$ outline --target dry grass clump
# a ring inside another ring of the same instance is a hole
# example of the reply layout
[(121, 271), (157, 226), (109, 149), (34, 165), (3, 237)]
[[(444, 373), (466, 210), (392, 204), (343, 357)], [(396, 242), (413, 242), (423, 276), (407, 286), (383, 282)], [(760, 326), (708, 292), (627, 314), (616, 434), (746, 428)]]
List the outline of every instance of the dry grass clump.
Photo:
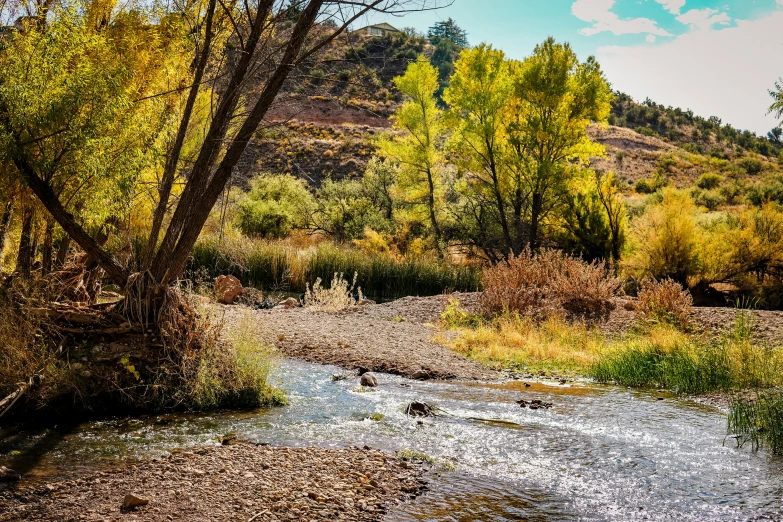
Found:
[(518, 314), (506, 314), (490, 322), (484, 322), (477, 326), (461, 330), (458, 338), (449, 345), (451, 349), (460, 354), (497, 369), (512, 369), (518, 371), (541, 371), (559, 374), (582, 374), (598, 360), (606, 342), (599, 330), (590, 328), (583, 323), (569, 324), (559, 318), (551, 317), (542, 322), (538, 322)]
[(356, 287), (357, 274), (355, 273), (351, 284), (344, 278), (342, 273), (335, 273), (329, 288), (322, 287), (321, 281), (318, 277), (311, 288), (308, 283), (304, 297), (304, 302), (305, 306), (320, 311), (335, 312), (357, 304), (357, 300), (354, 295), (357, 294), (360, 301), (363, 297), (360, 288)]
[(480, 306), (483, 313), (493, 316), (511, 312), (540, 319), (552, 317), (566, 317), (595, 320), (604, 317), (613, 309), (612, 299), (618, 292), (621, 284), (604, 261), (589, 263), (579, 258), (566, 255), (556, 250), (543, 250), (536, 256), (527, 249), (518, 256), (509, 258), (508, 262), (484, 269), (482, 280), (484, 291), (480, 298)]
[(693, 303), (692, 295), (678, 283), (670, 279), (658, 281), (649, 279), (641, 282), (638, 294), (638, 302), (636, 306), (636, 312), (641, 315), (644, 319), (668, 323), (686, 330), (690, 324), (690, 315)]

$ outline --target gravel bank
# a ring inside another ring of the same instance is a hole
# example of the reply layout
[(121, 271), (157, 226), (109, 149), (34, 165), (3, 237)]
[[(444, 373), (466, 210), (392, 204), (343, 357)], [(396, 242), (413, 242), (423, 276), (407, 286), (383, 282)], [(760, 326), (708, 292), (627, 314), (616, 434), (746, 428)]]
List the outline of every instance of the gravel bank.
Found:
[[(317, 363), (334, 365), (353, 370), (358, 369), (400, 375), (413, 379), (425, 372), (430, 379), (497, 380), (500, 374), (453, 352), (432, 340), (439, 331), (431, 323), (438, 320), (441, 309), (441, 297), (428, 298), (407, 298), (381, 305), (369, 305), (339, 312), (319, 312), (304, 308), (284, 310), (252, 310), (270, 343), (274, 344), (283, 355)], [(223, 305), (226, 321), (229, 325), (248, 309)]]
[[(247, 444), (237, 444), (174, 453), (167, 459), (143, 462), (113, 471), (97, 473), (77, 480), (50, 484), (30, 490), (0, 492), (0, 521), (34, 520), (39, 521), (113, 521), (126, 520), (199, 522), (206, 521), (369, 521), (380, 520), (389, 508), (402, 501), (416, 497), (423, 488), (422, 471), (419, 467), (397, 461), (393, 455), (371, 449), (326, 449), (258, 447)], [(132, 494), (150, 503), (131, 510), (120, 509), (126, 494)]]

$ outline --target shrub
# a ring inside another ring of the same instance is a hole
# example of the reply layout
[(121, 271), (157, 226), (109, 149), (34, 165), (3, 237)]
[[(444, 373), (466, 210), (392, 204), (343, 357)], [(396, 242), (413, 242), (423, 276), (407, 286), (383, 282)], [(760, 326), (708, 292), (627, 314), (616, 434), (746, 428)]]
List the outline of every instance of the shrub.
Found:
[(668, 323), (681, 328), (688, 328), (690, 319), (690, 314), (693, 302), (691, 295), (681, 285), (674, 281), (667, 279), (662, 281), (648, 280), (642, 281), (638, 294), (638, 302), (635, 310), (645, 318)]
[(306, 217), (313, 204), (312, 196), (303, 182), (289, 175), (260, 175), (250, 181), (250, 192), (239, 202), (239, 226), (243, 233), (249, 236), (269, 238), (278, 238), (287, 236), (292, 229), (304, 226)]
[(512, 257), (506, 262), (485, 269), (482, 278), (484, 290), (480, 298), (480, 307), (484, 313), (496, 316), (510, 311), (541, 319), (564, 314), (573, 318), (595, 319), (606, 316), (613, 307), (612, 299), (618, 292), (621, 282), (611, 274), (610, 268), (603, 262), (589, 263), (578, 258), (566, 255), (554, 250), (543, 250), (536, 256), (527, 249), (518, 256)]
[(651, 278), (660, 280), (670, 278), (685, 286), (689, 277), (700, 273), (700, 255), (699, 232), (696, 220), (697, 211), (693, 202), (687, 195), (667, 188), (660, 204), (648, 206), (645, 213), (633, 222), (629, 238), (630, 251), (623, 264), (624, 270), (639, 280)]
[(706, 190), (717, 188), (723, 181), (723, 177), (718, 174), (707, 172), (709, 173), (702, 174), (696, 183), (696, 187)]
[(748, 156), (742, 158), (735, 163), (749, 175), (757, 175), (762, 171), (763, 167), (763, 162), (757, 158)]
[(696, 204), (707, 209), (707, 210), (711, 211), (716, 209), (726, 202), (725, 198), (720, 190), (703, 190), (695, 187), (691, 192), (691, 196)]

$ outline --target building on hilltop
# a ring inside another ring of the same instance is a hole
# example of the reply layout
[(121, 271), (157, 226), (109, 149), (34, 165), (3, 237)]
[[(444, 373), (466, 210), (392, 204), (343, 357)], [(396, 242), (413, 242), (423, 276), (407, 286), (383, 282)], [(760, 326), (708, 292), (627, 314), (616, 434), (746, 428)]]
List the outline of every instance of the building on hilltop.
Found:
[(367, 26), (352, 32), (355, 34), (364, 34), (370, 36), (384, 36), (392, 34), (401, 33), (401, 31), (389, 24), (384, 22), (379, 24)]

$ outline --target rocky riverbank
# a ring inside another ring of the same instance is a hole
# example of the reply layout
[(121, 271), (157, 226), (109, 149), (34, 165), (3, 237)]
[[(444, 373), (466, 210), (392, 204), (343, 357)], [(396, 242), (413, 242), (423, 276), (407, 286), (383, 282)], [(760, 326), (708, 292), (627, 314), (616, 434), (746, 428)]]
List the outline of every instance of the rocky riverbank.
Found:
[[(177, 452), (161, 460), (155, 459), (73, 480), (26, 488), (22, 487), (0, 493), (0, 521), (103, 521), (126, 520), (163, 521), (328, 521), (379, 521), (389, 508), (400, 502), (417, 496), (423, 488), (422, 471), (418, 466), (397, 460), (393, 455), (372, 449), (277, 448), (237, 444)], [(136, 498), (137, 507), (123, 508), (123, 503), (134, 504), (128, 495)]]

